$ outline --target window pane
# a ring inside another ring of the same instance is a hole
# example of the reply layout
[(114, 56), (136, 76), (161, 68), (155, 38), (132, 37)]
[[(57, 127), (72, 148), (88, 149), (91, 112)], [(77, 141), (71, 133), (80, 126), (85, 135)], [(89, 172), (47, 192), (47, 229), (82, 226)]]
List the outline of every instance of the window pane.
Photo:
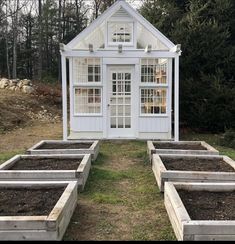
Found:
[(100, 77), (101, 69), (100, 58), (74, 58), (73, 61), (73, 72), (74, 72), (73, 76), (74, 80), (74, 84), (92, 82), (101, 82), (101, 75)]
[(93, 74), (93, 66), (89, 65), (88, 68), (88, 72), (89, 74)]
[(167, 90), (164, 88), (158, 89), (160, 88), (144, 88), (146, 89), (141, 89), (141, 113), (144, 114), (166, 114), (167, 98)]
[(117, 126), (116, 119), (117, 121), (116, 117), (112, 117), (114, 118), (111, 118), (111, 128), (117, 128)]
[(109, 29), (109, 42), (111, 42), (128, 43), (132, 41), (133, 31), (133, 24), (131, 23), (109, 23), (108, 27)]
[(124, 128), (124, 124), (123, 121), (124, 123), (124, 118), (121, 117), (121, 119), (119, 116), (118, 121), (118, 128)]
[(99, 66), (95, 66), (95, 74), (100, 74), (100, 67)]
[(93, 75), (88, 75), (88, 82), (93, 82)]
[(125, 128), (131, 128), (131, 118), (127, 117), (126, 119), (125, 117)]
[(142, 59), (141, 62), (141, 82), (147, 82), (161, 84), (166, 84), (167, 82), (167, 59)]
[(125, 73), (125, 80), (131, 80), (131, 74), (129, 73)]
[(97, 82), (100, 82), (100, 75), (95, 75), (95, 80), (93, 81)]
[(74, 109), (75, 114), (100, 114), (101, 112), (101, 89), (87, 88), (75, 88), (75, 100)]

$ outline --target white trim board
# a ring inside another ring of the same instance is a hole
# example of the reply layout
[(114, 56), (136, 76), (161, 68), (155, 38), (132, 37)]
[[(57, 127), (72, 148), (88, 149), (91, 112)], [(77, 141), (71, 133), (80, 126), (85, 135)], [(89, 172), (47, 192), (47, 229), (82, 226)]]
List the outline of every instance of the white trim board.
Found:
[(117, 50), (110, 50), (106, 49), (106, 50), (90, 52), (85, 50), (73, 50), (61, 52), (61, 55), (65, 57), (91, 57), (110, 58), (174, 58), (179, 56), (179, 54), (177, 53), (166, 51), (152, 51), (149, 53), (147, 53), (143, 50), (124, 50), (121, 54), (120, 52), (119, 54)]

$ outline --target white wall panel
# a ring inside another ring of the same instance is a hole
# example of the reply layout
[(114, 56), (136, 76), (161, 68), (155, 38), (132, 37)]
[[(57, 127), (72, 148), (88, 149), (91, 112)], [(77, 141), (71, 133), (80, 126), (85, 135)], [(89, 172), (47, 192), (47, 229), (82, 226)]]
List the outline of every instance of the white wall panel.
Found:
[(83, 117), (75, 116), (77, 117), (73, 117), (73, 119), (71, 122), (71, 130), (74, 131), (79, 131), (94, 132), (103, 131), (103, 117), (90, 117), (92, 116), (87, 117)]
[(152, 133), (139, 133), (138, 138), (138, 139), (153, 140), (171, 140), (172, 138), (172, 137), (171, 133), (156, 133), (150, 132)]
[(169, 123), (169, 118), (167, 117), (140, 117), (139, 120), (139, 132), (150, 132), (165, 133), (170, 132)]

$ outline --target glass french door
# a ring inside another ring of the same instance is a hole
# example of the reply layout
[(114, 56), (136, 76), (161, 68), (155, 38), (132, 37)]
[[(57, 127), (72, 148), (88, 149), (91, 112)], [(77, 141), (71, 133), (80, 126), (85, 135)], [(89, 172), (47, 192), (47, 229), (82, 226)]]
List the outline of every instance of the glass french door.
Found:
[(114, 67), (110, 68), (109, 93), (109, 99), (108, 103), (109, 113), (108, 123), (109, 127), (109, 136), (112, 137), (121, 137), (119, 138), (131, 137), (133, 136), (132, 105), (132, 87), (133, 71), (132, 67)]

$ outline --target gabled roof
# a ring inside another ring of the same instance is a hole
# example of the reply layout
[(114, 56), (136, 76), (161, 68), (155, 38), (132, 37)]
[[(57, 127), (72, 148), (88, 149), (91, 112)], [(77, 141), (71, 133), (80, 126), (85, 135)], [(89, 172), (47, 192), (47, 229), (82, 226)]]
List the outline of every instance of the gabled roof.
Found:
[(104, 34), (104, 24), (109, 17), (114, 17), (126, 14), (135, 19), (138, 23), (142, 25), (142, 27), (146, 29), (152, 37), (155, 37), (161, 45), (162, 47), (166, 46), (169, 50), (176, 46), (175, 45), (174, 43), (173, 43), (164, 35), (158, 30), (148, 21), (140, 14), (125, 1), (123, 0), (118, 0), (109, 8), (101, 15), (95, 20), (85, 29), (66, 45), (67, 48), (71, 49), (75, 49), (79, 42), (83, 43), (84, 42), (84, 38), (87, 38), (90, 34), (90, 36), (94, 36), (93, 32), (96, 28), (100, 28), (103, 24), (103, 31), (100, 31), (99, 35), (101, 35), (99, 38), (101, 39)]

